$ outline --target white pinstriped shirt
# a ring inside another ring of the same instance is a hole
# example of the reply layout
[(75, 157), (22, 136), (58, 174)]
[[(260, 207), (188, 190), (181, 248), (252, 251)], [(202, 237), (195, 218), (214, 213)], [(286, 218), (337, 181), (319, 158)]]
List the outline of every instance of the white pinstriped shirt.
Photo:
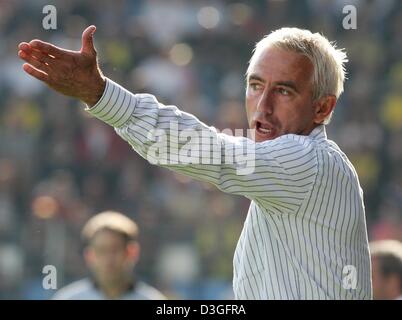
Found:
[(222, 150), (231, 144), (235, 148), (252, 143), (255, 148), (255, 168), (252, 173), (240, 175), (236, 172), (237, 164), (220, 163), (216, 164), (164, 164), (163, 166), (202, 181), (212, 183), (224, 192), (245, 196), (252, 201), (235, 253), (233, 287), (236, 299), (372, 299), (371, 268), (362, 190), (354, 167), (335, 143), (327, 138), (324, 126), (316, 127), (309, 136), (286, 134), (275, 139), (257, 143), (245, 138), (227, 136), (204, 124), (192, 115), (181, 111), (176, 106), (165, 106), (159, 103), (154, 96), (147, 94), (133, 94), (107, 78), (106, 87), (102, 97), (88, 112), (112, 126), (121, 137), (130, 143), (134, 150), (150, 161), (149, 152), (152, 142), (147, 135), (153, 129), (164, 129), (168, 132), (171, 121), (178, 123), (179, 130), (192, 129), (197, 131), (206, 130), (216, 136), (216, 142)]

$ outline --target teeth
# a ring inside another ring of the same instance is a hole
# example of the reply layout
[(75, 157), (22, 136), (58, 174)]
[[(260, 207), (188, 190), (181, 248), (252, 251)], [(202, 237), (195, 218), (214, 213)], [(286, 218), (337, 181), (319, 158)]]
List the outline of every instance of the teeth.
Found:
[(269, 134), (270, 132), (271, 134), (271, 129), (267, 129), (260, 127), (259, 130), (260, 131), (263, 133)]

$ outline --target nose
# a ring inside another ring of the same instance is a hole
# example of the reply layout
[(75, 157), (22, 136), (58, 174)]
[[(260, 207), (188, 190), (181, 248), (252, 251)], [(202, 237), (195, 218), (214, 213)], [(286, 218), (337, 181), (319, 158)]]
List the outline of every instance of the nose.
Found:
[(266, 88), (262, 93), (258, 102), (257, 107), (257, 112), (270, 115), (272, 114), (274, 110), (273, 105), (273, 99), (271, 94), (269, 88)]
[(256, 122), (266, 122), (268, 117), (272, 115), (274, 111), (274, 105), (273, 98), (269, 91), (269, 90), (266, 89), (261, 95), (257, 104), (256, 109), (256, 110), (253, 116), (253, 120)]

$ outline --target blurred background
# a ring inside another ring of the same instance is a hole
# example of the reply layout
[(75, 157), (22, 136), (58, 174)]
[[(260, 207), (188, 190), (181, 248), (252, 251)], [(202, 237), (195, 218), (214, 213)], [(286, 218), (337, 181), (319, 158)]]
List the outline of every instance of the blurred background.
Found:
[[(17, 57), (18, 42), (38, 38), (66, 48), (80, 50), (82, 29), (91, 24), (96, 24), (95, 42), (104, 74), (132, 91), (153, 93), (164, 103), (179, 105), (182, 110), (194, 113), (202, 122), (221, 128), (247, 128), (244, 106), (244, 74), (254, 45), (263, 35), (283, 26), (295, 26), (321, 32), (346, 50), (349, 57), (348, 78), (331, 123), (327, 128), (329, 138), (337, 142), (356, 167), (364, 190), (369, 240), (390, 238), (402, 240), (402, 2), (397, 0), (347, 1), (309, 0), (197, 1), (173, 0), (55, 1), (43, 0), (0, 0), (0, 299), (48, 299), (55, 291), (42, 289), (42, 269), (46, 264), (57, 267), (59, 288), (88, 274), (82, 258), (81, 227), (93, 215), (105, 209), (120, 210), (139, 224), (142, 255), (137, 271), (141, 278), (158, 288), (171, 299), (224, 299), (232, 297), (232, 257), (250, 202), (245, 198), (227, 195), (210, 186), (150, 165), (137, 155), (108, 126), (86, 114), (81, 103), (53, 92), (41, 83), (30, 78), (22, 71), (22, 63)], [(57, 8), (57, 30), (44, 30), (42, 7), (51, 3)], [(345, 16), (341, 9), (348, 4), (356, 5), (357, 13), (357, 29), (345, 30), (341, 24)]]

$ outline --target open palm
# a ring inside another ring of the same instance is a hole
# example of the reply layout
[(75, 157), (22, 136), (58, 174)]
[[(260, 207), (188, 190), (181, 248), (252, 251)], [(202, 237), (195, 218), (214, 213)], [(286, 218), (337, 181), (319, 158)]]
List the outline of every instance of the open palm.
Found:
[(80, 51), (73, 51), (61, 48), (45, 42), (36, 39), (29, 42), (23, 42), (18, 45), (19, 50), (18, 54), (20, 58), (27, 62), (23, 66), (24, 71), (35, 78), (44, 82), (53, 89), (65, 95), (78, 98), (90, 105), (94, 105), (98, 101), (102, 94), (105, 86), (105, 80), (98, 66), (97, 59), (97, 54), (93, 42), (93, 35), (96, 29), (94, 25), (84, 29), (82, 36), (82, 46)]

